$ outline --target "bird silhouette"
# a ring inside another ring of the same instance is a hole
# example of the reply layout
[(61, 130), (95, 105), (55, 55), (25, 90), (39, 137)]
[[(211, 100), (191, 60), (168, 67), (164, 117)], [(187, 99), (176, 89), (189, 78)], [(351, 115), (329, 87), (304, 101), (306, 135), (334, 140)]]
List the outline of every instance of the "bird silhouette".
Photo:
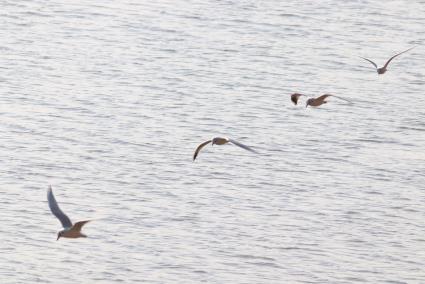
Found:
[(75, 222), (77, 223), (73, 224), (67, 215), (63, 213), (59, 207), (53, 194), (52, 188), (50, 185), (47, 192), (47, 197), (50, 209), (53, 214), (58, 218), (62, 225), (64, 229), (58, 232), (57, 239), (58, 241), (60, 237), (70, 238), (74, 238), (87, 237), (87, 236), (81, 233), (81, 229), (86, 223), (90, 222), (90, 220)]
[(224, 138), (220, 137), (216, 137), (212, 139), (204, 142), (199, 145), (195, 151), (193, 157), (193, 159), (194, 161), (197, 157), (201, 149), (205, 146), (210, 143), (212, 143), (212, 145), (223, 145), (229, 143), (233, 144), (242, 148), (249, 151), (256, 153), (256, 151), (247, 146), (236, 141), (232, 139)]
[(311, 98), (307, 100), (306, 105), (306, 109), (308, 106), (317, 107), (323, 104), (327, 103), (327, 101), (325, 99), (331, 96), (334, 97), (338, 98), (345, 101), (352, 103), (352, 102), (346, 99), (342, 98), (341, 97), (329, 94), (325, 94), (316, 98)]
[(378, 74), (384, 74), (387, 70), (387, 68), (390, 62), (396, 57), (414, 48), (415, 47), (412, 47), (408, 49), (393, 56), (387, 61), (383, 67), (378, 68), (377, 64), (371, 60), (367, 58), (361, 57), (359, 57), (371, 63), (376, 69)]

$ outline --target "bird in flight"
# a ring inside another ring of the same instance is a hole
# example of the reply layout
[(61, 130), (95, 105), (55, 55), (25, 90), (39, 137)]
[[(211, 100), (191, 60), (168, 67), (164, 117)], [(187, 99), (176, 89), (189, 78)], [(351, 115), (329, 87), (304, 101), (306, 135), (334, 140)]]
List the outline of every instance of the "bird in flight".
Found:
[(333, 95), (327, 94), (325, 94), (316, 98), (311, 98), (307, 100), (306, 105), (306, 109), (308, 106), (317, 107), (323, 104), (327, 103), (327, 101), (325, 99), (331, 96), (341, 99), (350, 103), (352, 103), (352, 102), (346, 99)]
[(304, 95), (299, 93), (295, 93), (291, 95), (291, 101), (296, 105), (297, 105), (299, 97), (301, 96), (305, 96)]
[(62, 225), (64, 229), (58, 232), (57, 239), (58, 241), (60, 237), (71, 238), (88, 237), (81, 233), (81, 228), (87, 223), (91, 221), (89, 220), (76, 222), (74, 226), (68, 216), (63, 213), (59, 207), (53, 194), (51, 186), (49, 186), (47, 193), (47, 197), (50, 209), (53, 214), (58, 218)]
[(390, 62), (396, 57), (414, 48), (415, 47), (412, 47), (408, 49), (393, 56), (387, 61), (383, 67), (378, 68), (377, 64), (371, 60), (363, 57), (359, 57), (371, 63), (376, 69), (378, 74), (384, 74), (387, 70), (387, 68)]
[(195, 151), (194, 155), (193, 156), (193, 160), (195, 160), (199, 153), (201, 149), (205, 146), (210, 143), (212, 143), (212, 145), (223, 145), (229, 143), (233, 144), (242, 148), (246, 150), (250, 151), (254, 153), (258, 153), (252, 149), (251, 148), (232, 139), (224, 138), (220, 137), (216, 137), (211, 140), (206, 141), (200, 144)]

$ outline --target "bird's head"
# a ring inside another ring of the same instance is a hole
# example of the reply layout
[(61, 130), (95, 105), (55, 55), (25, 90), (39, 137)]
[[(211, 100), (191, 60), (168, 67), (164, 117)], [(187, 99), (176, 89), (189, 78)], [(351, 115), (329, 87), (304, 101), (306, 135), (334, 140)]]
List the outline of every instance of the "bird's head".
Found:
[(308, 99), (306, 102), (306, 108), (309, 106), (313, 99)]
[(63, 233), (63, 232), (64, 231), (59, 231), (57, 235), (57, 240), (61, 239), (59, 238), (62, 237)]
[(212, 146), (215, 144), (217, 144), (217, 140), (218, 139), (214, 138), (212, 140)]

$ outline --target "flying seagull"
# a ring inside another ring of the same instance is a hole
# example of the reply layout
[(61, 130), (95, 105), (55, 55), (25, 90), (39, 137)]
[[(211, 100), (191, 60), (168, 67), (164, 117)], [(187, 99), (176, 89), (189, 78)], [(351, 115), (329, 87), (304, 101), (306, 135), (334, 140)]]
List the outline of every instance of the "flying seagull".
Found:
[(257, 152), (252, 149), (251, 148), (236, 141), (232, 139), (224, 138), (220, 137), (216, 137), (211, 140), (206, 141), (200, 144), (195, 151), (194, 155), (193, 156), (193, 160), (195, 160), (199, 153), (201, 149), (205, 146), (210, 143), (218, 145), (223, 145), (229, 143), (231, 143), (244, 149), (252, 152), (257, 153)]
[(299, 93), (295, 93), (291, 95), (291, 101), (296, 105), (297, 105), (299, 97), (304, 95)]
[(76, 222), (74, 226), (68, 216), (63, 213), (59, 207), (53, 194), (51, 186), (49, 186), (47, 193), (47, 197), (49, 205), (51, 211), (59, 220), (63, 226), (64, 230), (59, 231), (57, 237), (58, 241), (60, 237), (71, 238), (88, 237), (81, 233), (81, 228), (87, 223), (91, 221), (89, 220)]
[(387, 67), (392, 60), (396, 57), (414, 48), (415, 47), (412, 47), (408, 49), (393, 56), (387, 61), (383, 67), (379, 68), (378, 68), (377, 64), (369, 59), (362, 57), (360, 57), (367, 61), (374, 65), (374, 66), (376, 69), (378, 74), (383, 74), (387, 71)]
[(348, 100), (337, 96), (328, 94), (325, 94), (321, 96), (316, 98), (311, 98), (307, 100), (306, 105), (306, 109), (310, 104), (310, 106), (315, 107), (317, 107), (323, 104), (327, 103), (327, 101), (325, 101), (325, 99), (331, 96), (336, 97), (343, 100), (351, 103), (352, 102)]

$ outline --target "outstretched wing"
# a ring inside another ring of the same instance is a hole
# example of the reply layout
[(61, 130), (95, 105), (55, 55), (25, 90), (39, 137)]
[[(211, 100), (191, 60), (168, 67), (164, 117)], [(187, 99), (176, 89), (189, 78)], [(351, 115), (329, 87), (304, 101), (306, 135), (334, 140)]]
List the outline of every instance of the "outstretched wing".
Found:
[(74, 229), (79, 232), (80, 232), (83, 226), (87, 223), (91, 221), (92, 220), (87, 220), (85, 221), (80, 221), (75, 223), (74, 225)]
[(387, 68), (388, 64), (392, 61), (391, 60), (400, 55), (414, 48), (415, 47), (412, 47), (408, 49), (393, 56), (387, 61), (383, 68)]
[(334, 96), (329, 94), (325, 94), (321, 96), (320, 96), (314, 99), (317, 101), (322, 101), (326, 99), (327, 97), (332, 96)]
[(198, 155), (200, 151), (205, 145), (209, 144), (212, 140), (207, 140), (209, 141), (204, 142), (197, 147), (193, 156), (193, 160), (195, 160)]
[(50, 209), (53, 214), (54, 215), (58, 218), (64, 228), (70, 228), (72, 227), (72, 223), (68, 216), (63, 213), (59, 207), (53, 194), (51, 186), (49, 186), (47, 194), (47, 197)]
[(229, 138), (229, 142), (231, 142), (231, 143), (244, 149), (250, 151), (254, 153), (258, 153), (257, 152), (249, 147), (234, 140), (230, 139)]
[(291, 100), (296, 106), (299, 98), (299, 97), (303, 95), (304, 94), (295, 93), (291, 95)]
[(326, 95), (322, 95), (322, 96), (318, 98), (322, 98), (323, 96), (323, 100), (324, 99), (329, 96), (332, 96), (345, 101), (351, 103), (353, 102), (349, 100), (338, 96), (329, 94), (324, 94)]
[(366, 58), (362, 57), (359, 58), (361, 58), (368, 61), (369, 62), (374, 65), (375, 68), (379, 68), (377, 66), (377, 64), (370, 60)]

